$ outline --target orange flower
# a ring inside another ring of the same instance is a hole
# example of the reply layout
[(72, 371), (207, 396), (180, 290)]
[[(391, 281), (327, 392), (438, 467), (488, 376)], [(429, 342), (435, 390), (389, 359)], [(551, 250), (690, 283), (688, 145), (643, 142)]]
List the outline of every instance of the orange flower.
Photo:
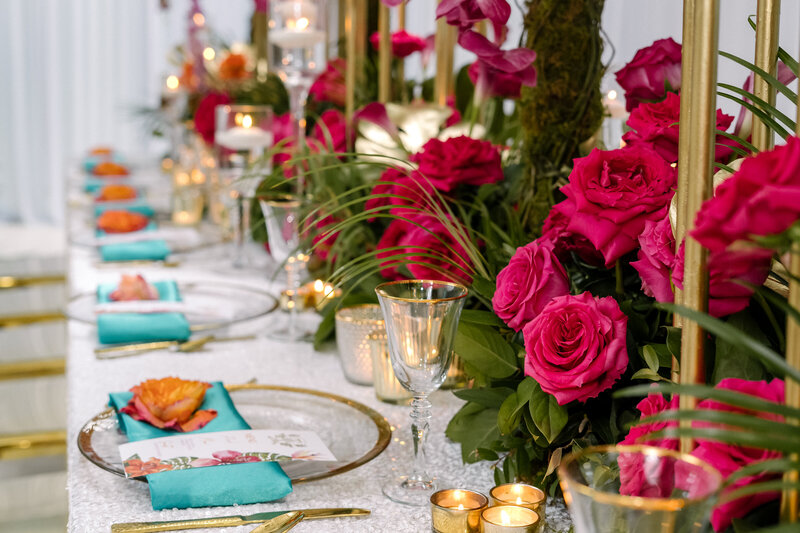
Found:
[(90, 149), (88, 154), (91, 156), (108, 156), (112, 154), (113, 148), (106, 146), (98, 146)]
[(203, 403), (205, 391), (212, 386), (206, 382), (182, 380), (173, 376), (156, 380), (147, 380), (132, 388), (134, 395), (131, 401), (120, 411), (129, 415), (135, 419), (144, 421), (156, 427), (164, 429), (174, 429), (180, 431), (192, 431), (200, 428), (216, 417), (216, 410), (203, 410), (195, 412)]
[(123, 274), (120, 282), (117, 287), (109, 296), (112, 301), (130, 301), (153, 300), (159, 300), (159, 295), (158, 291), (154, 286), (149, 284), (141, 275), (131, 275)]
[(190, 92), (194, 92), (199, 86), (199, 82), (197, 77), (194, 72), (194, 67), (192, 61), (185, 61), (182, 66), (182, 72), (179, 78), (181, 86)]
[(121, 210), (109, 210), (101, 214), (97, 219), (97, 228), (107, 233), (125, 233), (137, 231), (144, 229), (148, 223), (148, 218), (141, 214), (133, 212)]
[(129, 173), (128, 169), (123, 165), (109, 161), (106, 161), (99, 163), (93, 168), (92, 173), (97, 176), (127, 176)]
[(245, 55), (234, 53), (230, 53), (221, 63), (219, 67), (219, 77), (223, 80), (241, 80), (246, 79), (250, 76), (246, 69), (246, 65), (247, 61)]
[(137, 192), (135, 188), (125, 185), (106, 185), (101, 190), (100, 194), (96, 197), (96, 201), (117, 201), (135, 199), (137, 196)]

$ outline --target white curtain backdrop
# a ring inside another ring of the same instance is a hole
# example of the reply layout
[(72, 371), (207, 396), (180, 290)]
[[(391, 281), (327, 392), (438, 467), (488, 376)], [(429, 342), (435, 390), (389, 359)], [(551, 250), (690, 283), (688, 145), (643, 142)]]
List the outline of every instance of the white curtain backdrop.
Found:
[[(0, 0), (0, 221), (43, 222), (59, 224), (65, 219), (65, 167), (89, 146), (107, 143), (131, 155), (153, 153), (156, 148), (134, 110), (158, 104), (160, 78), (170, 71), (165, 57), (168, 50), (184, 40), (189, 0), (169, 0), (169, 10), (160, 9), (158, 0)], [(659, 38), (670, 36), (681, 42), (682, 0), (607, 0), (602, 23), (615, 52), (609, 71), (613, 73), (630, 59), (636, 50)], [(756, 0), (723, 0), (720, 30), (720, 48), (750, 59), (753, 54), (753, 33), (747, 23), (747, 16), (756, 12)], [(210, 27), (227, 42), (247, 40), (252, 0), (200, 0)], [(783, 1), (780, 44), (794, 57), (798, 57), (800, 2)], [(411, 0), (408, 10), (408, 31), (425, 36), (434, 31), (433, 15), (435, 3), (431, 0)], [(747, 73), (724, 59), (720, 63), (720, 80), (740, 85)], [(514, 8), (509, 43), (519, 39), (521, 14)], [(408, 75), (420, 75), (418, 59), (408, 60)], [(459, 49), (456, 56), (457, 66), (470, 61), (469, 54)], [(721, 100), (718, 104), (731, 114), (737, 107)], [(614, 87), (612, 75), (607, 76), (605, 89)]]

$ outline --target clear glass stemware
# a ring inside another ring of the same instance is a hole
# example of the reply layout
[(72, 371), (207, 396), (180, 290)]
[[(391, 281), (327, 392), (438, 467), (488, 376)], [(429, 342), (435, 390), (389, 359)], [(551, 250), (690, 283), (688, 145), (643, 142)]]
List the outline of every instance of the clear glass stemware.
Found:
[(399, 383), (413, 394), (411, 417), (414, 457), (414, 463), (411, 473), (389, 481), (383, 488), (384, 494), (394, 501), (411, 505), (427, 505), (431, 494), (437, 490), (437, 480), (427, 472), (425, 450), (425, 444), (431, 417), (431, 403), (428, 399), (428, 395), (439, 388), (444, 381), (451, 361), (455, 336), (462, 308), (468, 292), (465, 286), (449, 282), (421, 280), (410, 280), (385, 283), (375, 288), (384, 317), (392, 365)]

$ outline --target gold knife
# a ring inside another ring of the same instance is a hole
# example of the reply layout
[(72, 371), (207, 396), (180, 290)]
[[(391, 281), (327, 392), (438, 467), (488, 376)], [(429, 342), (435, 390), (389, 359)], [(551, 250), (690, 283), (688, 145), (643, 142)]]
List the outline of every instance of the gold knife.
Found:
[(98, 359), (106, 359), (136, 355), (146, 352), (175, 347), (177, 351), (184, 352), (196, 351), (204, 346), (207, 342), (223, 342), (247, 340), (255, 339), (255, 335), (249, 335), (233, 337), (217, 337), (210, 335), (182, 342), (176, 341), (164, 341), (144, 343), (139, 343), (96, 348), (94, 351)]
[(304, 518), (304, 513), (301, 511), (293, 511), (273, 519), (258, 526), (249, 533), (283, 533), (290, 530)]
[[(190, 529), (224, 527), (230, 527), (268, 521), (287, 514), (292, 511), (275, 511), (242, 516), (231, 516), (203, 519), (194, 519), (174, 521), (120, 523), (111, 525), (111, 533), (146, 533)], [(355, 508), (322, 508), (301, 510), (305, 520), (338, 517), (365, 516), (370, 514), (370, 510)]]

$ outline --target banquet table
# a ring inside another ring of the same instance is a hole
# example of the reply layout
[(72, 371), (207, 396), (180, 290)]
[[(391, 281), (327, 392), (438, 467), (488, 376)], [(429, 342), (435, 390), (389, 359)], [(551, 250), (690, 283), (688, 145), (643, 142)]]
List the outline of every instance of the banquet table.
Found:
[[(369, 517), (329, 519), (300, 523), (294, 531), (369, 532), (392, 531), (396, 533), (430, 531), (430, 507), (411, 507), (392, 502), (381, 493), (381, 485), (385, 478), (410, 465), (409, 408), (380, 402), (371, 387), (355, 385), (345, 380), (334, 346), (318, 352), (308, 343), (283, 343), (267, 339), (263, 334), (281, 318), (277, 311), (264, 317), (231, 326), (226, 333), (233, 335), (256, 334), (255, 340), (213, 343), (200, 352), (178, 353), (164, 350), (111, 360), (96, 360), (93, 350), (97, 345), (95, 327), (73, 320), (69, 322), (68, 379), (68, 451), (69, 531), (76, 533), (108, 532), (112, 523), (204, 518), (266, 511), (324, 507), (359, 507), (371, 510)], [(337, 394), (362, 403), (378, 411), (388, 420), (394, 431), (389, 447), (373, 461), (348, 472), (324, 479), (296, 485), (292, 494), (277, 502), (239, 506), (152, 511), (147, 484), (122, 478), (100, 469), (82, 456), (76, 444), (77, 436), (82, 426), (106, 406), (109, 392), (126, 390), (145, 379), (169, 376), (233, 384), (251, 382), (308, 388)], [(99, 264), (91, 249), (73, 245), (70, 249), (69, 269), (71, 294), (95, 290), (98, 283), (118, 280), (121, 272), (136, 272), (166, 279), (234, 282), (278, 294), (279, 284), (270, 281), (267, 274), (244, 276), (232, 270), (225, 271), (223, 262), (214, 267), (208, 262), (183, 261), (176, 269), (152, 265), (123, 270)], [(445, 476), (450, 486), (473, 489), (486, 494), (493, 485), (493, 476), (490, 463), (462, 464), (459, 446), (446, 439), (444, 432), (447, 422), (463, 403), (449, 391), (438, 391), (431, 396), (434, 407), (427, 454), (430, 471)], [(553, 531), (567, 531), (567, 515), (562, 503), (548, 506), (548, 519)], [(256, 526), (249, 525), (208, 531), (245, 532)], [(221, 247), (218, 256), (230, 258)], [(312, 324), (316, 316), (302, 318)]]

